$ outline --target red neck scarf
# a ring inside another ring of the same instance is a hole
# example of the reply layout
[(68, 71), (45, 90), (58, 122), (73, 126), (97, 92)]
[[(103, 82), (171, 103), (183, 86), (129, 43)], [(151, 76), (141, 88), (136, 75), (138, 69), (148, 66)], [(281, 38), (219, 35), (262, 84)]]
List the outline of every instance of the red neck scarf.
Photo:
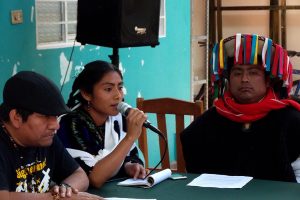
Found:
[(224, 93), (224, 98), (221, 98), (215, 101), (215, 105), (218, 113), (227, 118), (235, 122), (248, 123), (258, 120), (266, 116), (270, 111), (279, 109), (283, 108), (287, 106), (292, 106), (296, 108), (296, 109), (300, 111), (300, 105), (295, 101), (289, 99), (285, 99), (279, 100), (276, 96), (272, 88), (268, 89), (267, 94), (261, 101), (257, 103), (247, 104), (239, 104), (234, 101), (231, 95), (228, 91)]

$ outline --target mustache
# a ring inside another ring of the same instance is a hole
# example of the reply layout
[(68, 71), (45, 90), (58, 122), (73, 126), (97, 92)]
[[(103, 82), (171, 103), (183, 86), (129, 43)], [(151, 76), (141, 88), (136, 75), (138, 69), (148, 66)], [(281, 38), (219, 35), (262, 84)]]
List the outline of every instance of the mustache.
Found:
[(250, 90), (248, 89), (252, 90), (253, 88), (253, 87), (248, 85), (246, 86), (241, 86), (237, 89), (240, 90), (246, 90), (244, 89)]

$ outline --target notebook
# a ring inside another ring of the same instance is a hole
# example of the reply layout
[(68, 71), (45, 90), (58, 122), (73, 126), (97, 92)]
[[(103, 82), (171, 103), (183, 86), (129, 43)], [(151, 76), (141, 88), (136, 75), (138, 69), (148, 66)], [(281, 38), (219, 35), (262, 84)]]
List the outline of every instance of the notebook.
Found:
[(172, 173), (170, 169), (166, 169), (159, 172), (153, 174), (149, 176), (145, 179), (132, 179), (134, 178), (127, 179), (123, 181), (118, 183), (118, 185), (123, 186), (132, 186), (139, 187), (150, 188), (159, 183), (165, 180), (170, 177), (171, 177)]

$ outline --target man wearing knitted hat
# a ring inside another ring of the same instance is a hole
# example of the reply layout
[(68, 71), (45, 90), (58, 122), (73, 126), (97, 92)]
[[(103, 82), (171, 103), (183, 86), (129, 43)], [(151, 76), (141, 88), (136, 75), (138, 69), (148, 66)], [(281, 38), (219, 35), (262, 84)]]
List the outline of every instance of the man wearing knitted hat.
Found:
[(54, 200), (72, 199), (76, 200), (93, 199), (103, 199), (101, 197), (78, 191), (83, 191), (87, 189), (88, 185), (88, 179), (85, 173), (67, 152), (59, 141), (55, 135), (59, 127), (58, 116), (70, 111), (65, 104), (57, 86), (47, 78), (34, 72), (26, 71), (18, 73), (10, 78), (5, 84), (3, 92), (3, 102), (0, 107), (0, 200), (19, 199), (25, 200), (29, 199)]
[(287, 51), (279, 45), (273, 43), (271, 39), (256, 35), (238, 34), (220, 41), (213, 49), (211, 68), (211, 79), (215, 101), (214, 106), (197, 119), (180, 134), (187, 171), (193, 173), (211, 173), (218, 174), (251, 176), (255, 178), (273, 180), (296, 182), (297, 173), (295, 169), (299, 163), (297, 159), (300, 153), (300, 105), (295, 101), (288, 99), (292, 83), (292, 66), (287, 55)]

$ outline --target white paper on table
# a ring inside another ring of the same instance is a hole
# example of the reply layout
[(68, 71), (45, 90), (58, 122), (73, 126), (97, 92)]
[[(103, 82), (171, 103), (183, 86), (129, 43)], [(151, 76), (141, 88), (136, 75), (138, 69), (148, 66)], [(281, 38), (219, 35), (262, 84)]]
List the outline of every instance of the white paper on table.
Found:
[(187, 185), (190, 186), (206, 187), (225, 188), (241, 188), (245, 185), (251, 180), (253, 179), (253, 177), (243, 176), (230, 176), (226, 175), (210, 174), (202, 174), (196, 178), (191, 182)]
[(149, 188), (167, 179), (167, 178), (171, 177), (172, 173), (170, 169), (166, 169), (156, 173), (149, 176), (145, 179), (132, 179), (134, 178), (127, 179), (124, 181), (118, 183), (118, 185), (125, 186), (137, 186), (142, 187)]
[(104, 198), (104, 200), (157, 200), (155, 199), (143, 199), (129, 198), (121, 198), (115, 197), (111, 197), (109, 198)]

